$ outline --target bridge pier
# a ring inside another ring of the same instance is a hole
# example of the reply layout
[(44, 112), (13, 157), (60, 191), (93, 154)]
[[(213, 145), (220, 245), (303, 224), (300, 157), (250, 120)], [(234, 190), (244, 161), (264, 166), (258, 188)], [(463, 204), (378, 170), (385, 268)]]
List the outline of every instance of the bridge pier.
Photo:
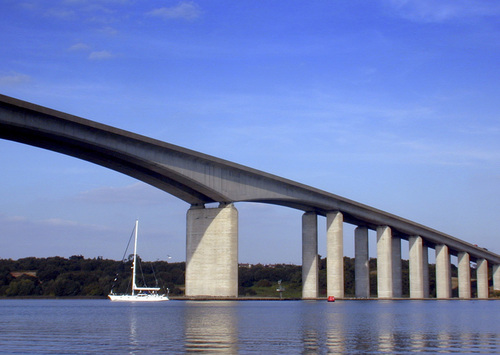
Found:
[(419, 236), (413, 236), (409, 238), (409, 270), (410, 292), (410, 298), (425, 298), (424, 289), (424, 268), (423, 245), (423, 239)]
[(401, 248), (401, 238), (392, 236), (392, 248), (391, 252), (392, 256), (392, 271), (393, 293), (393, 298), (402, 298), (402, 271)]
[(317, 214), (314, 212), (305, 212), (302, 217), (302, 298), (305, 299), (317, 298), (319, 294), (318, 255), (317, 221)]
[(439, 299), (445, 299), (451, 297), (451, 278), (450, 269), (451, 267), (448, 246), (444, 245), (436, 245), (435, 249), (436, 253), (436, 297)]
[(370, 294), (369, 267), (369, 252), (368, 227), (357, 227), (355, 230), (355, 292), (356, 298), (369, 298)]
[(428, 248), (429, 247), (424, 244), (423, 249), (423, 274), (424, 298), (429, 298), (430, 296), (430, 290), (429, 271), (428, 252)]
[(493, 290), (496, 291), (500, 291), (500, 264), (497, 264), (493, 266)]
[(459, 298), (466, 299), (471, 299), (471, 288), (470, 265), (470, 255), (465, 252), (459, 252), (458, 255), (458, 286)]
[(192, 206), (187, 213), (186, 262), (186, 286), (185, 295), (191, 297), (238, 297), (238, 212), (233, 204), (221, 205), (217, 208), (204, 208), (204, 206)]
[(327, 235), (326, 233), (327, 244), (327, 296), (333, 296), (336, 298), (344, 298), (344, 265), (343, 242), (343, 214), (339, 212), (331, 212), (327, 214)]
[(392, 232), (390, 227), (386, 226), (379, 226), (377, 229), (377, 284), (378, 298), (393, 298), (393, 282), (392, 259)]
[(477, 294), (478, 298), (488, 298), (489, 296), (488, 277), (488, 264), (487, 260), (483, 259), (479, 259), (477, 262)]

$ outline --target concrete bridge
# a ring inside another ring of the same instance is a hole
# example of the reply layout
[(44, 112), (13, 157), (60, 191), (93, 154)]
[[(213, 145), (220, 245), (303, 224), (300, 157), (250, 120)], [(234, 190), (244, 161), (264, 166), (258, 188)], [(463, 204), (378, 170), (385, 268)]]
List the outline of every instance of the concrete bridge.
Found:
[[(494, 290), (500, 290), (500, 255), (414, 222), (360, 203), (283, 178), (177, 146), (9, 97), (0, 95), (0, 138), (27, 144), (58, 152), (94, 163), (128, 175), (158, 188), (183, 200), (192, 205), (187, 212), (186, 257), (186, 295), (194, 297), (238, 297), (238, 212), (233, 202), (257, 202), (280, 205), (305, 211), (302, 218), (302, 262), (303, 298), (318, 298), (318, 255), (317, 226), (318, 215), (327, 218), (327, 295), (344, 298), (343, 245), (343, 224), (347, 223), (355, 225), (355, 281), (356, 297), (369, 298), (368, 230), (377, 230), (377, 298), (396, 298), (402, 296), (401, 239), (409, 240), (410, 298), (429, 298), (428, 248), (434, 249), (436, 256), (436, 282), (437, 298), (451, 298), (450, 255), (458, 256), (458, 285), (460, 298), (471, 298), (470, 262), (477, 262), (477, 293), (479, 298), (488, 298), (488, 264), (493, 265)], [(219, 203), (217, 208), (206, 208), (205, 204)]]

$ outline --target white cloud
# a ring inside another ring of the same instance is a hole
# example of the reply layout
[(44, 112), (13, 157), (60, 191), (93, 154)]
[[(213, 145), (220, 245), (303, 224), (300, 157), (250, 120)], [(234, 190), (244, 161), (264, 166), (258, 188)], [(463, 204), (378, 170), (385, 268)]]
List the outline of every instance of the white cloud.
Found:
[(159, 8), (151, 11), (147, 14), (158, 17), (166, 19), (179, 19), (192, 20), (196, 19), (201, 16), (201, 11), (198, 5), (193, 2), (183, 1), (176, 5), (177, 6)]
[(104, 50), (102, 51), (95, 51), (90, 53), (89, 58), (91, 60), (102, 60), (109, 59), (113, 57), (113, 55), (111, 52)]
[[(30, 256), (41, 257), (47, 257), (56, 255), (63, 256), (78, 255), (83, 254), (89, 257), (94, 257), (99, 255), (103, 255), (112, 250), (109, 244), (113, 242), (116, 230), (101, 225), (91, 224), (57, 218), (51, 218), (42, 220), (29, 217), (10, 216), (0, 213), (0, 222), (2, 235), (6, 237), (6, 242), (0, 253), (0, 258), (18, 258)], [(107, 257), (116, 257), (111, 251)]]
[(31, 77), (25, 74), (24, 74), (12, 72), (6, 75), (0, 76), (0, 85), (16, 85), (25, 83), (30, 81)]
[(142, 205), (153, 205), (164, 204), (169, 197), (166, 193), (159, 190), (144, 183), (134, 183), (134, 184), (122, 187), (103, 187), (83, 192), (78, 195), (77, 199), (85, 202), (101, 204), (103, 203), (120, 204), (134, 203)]
[(60, 8), (58, 9), (54, 8), (49, 10), (45, 13), (45, 16), (61, 19), (66, 20), (73, 19), (76, 15), (74, 11)]
[(8, 216), (0, 215), (0, 219), (3, 218), (5, 218), (5, 221), (8, 222), (14, 223), (15, 222), (26, 222), (28, 219), (26, 217), (22, 216)]
[(50, 225), (48, 226), (66, 227), (70, 227), (79, 226), (79, 223), (78, 223), (74, 221), (66, 220), (58, 218), (50, 218), (45, 220), (39, 221), (43, 224)]
[(90, 46), (84, 43), (80, 43), (82, 42), (78, 43), (77, 43), (68, 48), (69, 51), (85, 51), (90, 50)]
[(117, 34), (118, 32), (119, 31), (110, 26), (105, 26), (107, 27), (102, 28), (99, 32), (106, 35), (113, 36)]
[(495, 15), (500, 13), (500, 6), (492, 2), (488, 1), (456, 0), (435, 1), (431, 0), (389, 0), (390, 5), (396, 8), (400, 16), (414, 21), (431, 22), (442, 22), (454, 19), (470, 17)]

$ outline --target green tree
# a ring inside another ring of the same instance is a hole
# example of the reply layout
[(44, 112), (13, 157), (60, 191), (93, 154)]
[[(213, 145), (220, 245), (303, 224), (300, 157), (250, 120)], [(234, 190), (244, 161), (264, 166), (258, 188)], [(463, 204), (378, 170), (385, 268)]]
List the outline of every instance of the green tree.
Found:
[(41, 291), (38, 280), (32, 277), (24, 275), (12, 281), (8, 286), (5, 292), (6, 296), (26, 296), (39, 295)]
[(61, 296), (59, 297), (68, 296), (76, 296), (80, 295), (81, 287), (80, 283), (72, 279), (72, 275), (67, 273), (58, 276), (55, 281), (54, 286), (55, 296)]

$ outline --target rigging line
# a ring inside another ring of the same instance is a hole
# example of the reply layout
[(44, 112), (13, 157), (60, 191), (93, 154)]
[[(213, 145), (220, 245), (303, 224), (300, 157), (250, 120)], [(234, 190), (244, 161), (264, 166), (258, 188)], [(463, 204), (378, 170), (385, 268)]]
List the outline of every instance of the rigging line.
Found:
[(154, 286), (157, 287), (158, 287), (158, 279), (157, 279), (154, 267), (154, 262), (151, 262), (151, 264), (152, 270), (156, 285)]
[(147, 284), (146, 284), (144, 275), (142, 267), (142, 263), (139, 257), (138, 259), (138, 263), (140, 270), (142, 278), (144, 288), (145, 287), (147, 287)]
[[(128, 242), (121, 260), (123, 262), (125, 262), (125, 256), (127, 252), (130, 245), (131, 241), (134, 235), (135, 227), (134, 225), (134, 227), (129, 238)], [(112, 289), (115, 288), (115, 287), (118, 282), (118, 280), (119, 272), (117, 272), (114, 279), (112, 287)], [(131, 291), (131, 287), (128, 287), (127, 291)]]
[(135, 227), (134, 225), (134, 227), (131, 234), (126, 248), (124, 253), (122, 257), (122, 261), (124, 261), (125, 260), (125, 256), (127, 252), (130, 245), (132, 239), (134, 235)]

